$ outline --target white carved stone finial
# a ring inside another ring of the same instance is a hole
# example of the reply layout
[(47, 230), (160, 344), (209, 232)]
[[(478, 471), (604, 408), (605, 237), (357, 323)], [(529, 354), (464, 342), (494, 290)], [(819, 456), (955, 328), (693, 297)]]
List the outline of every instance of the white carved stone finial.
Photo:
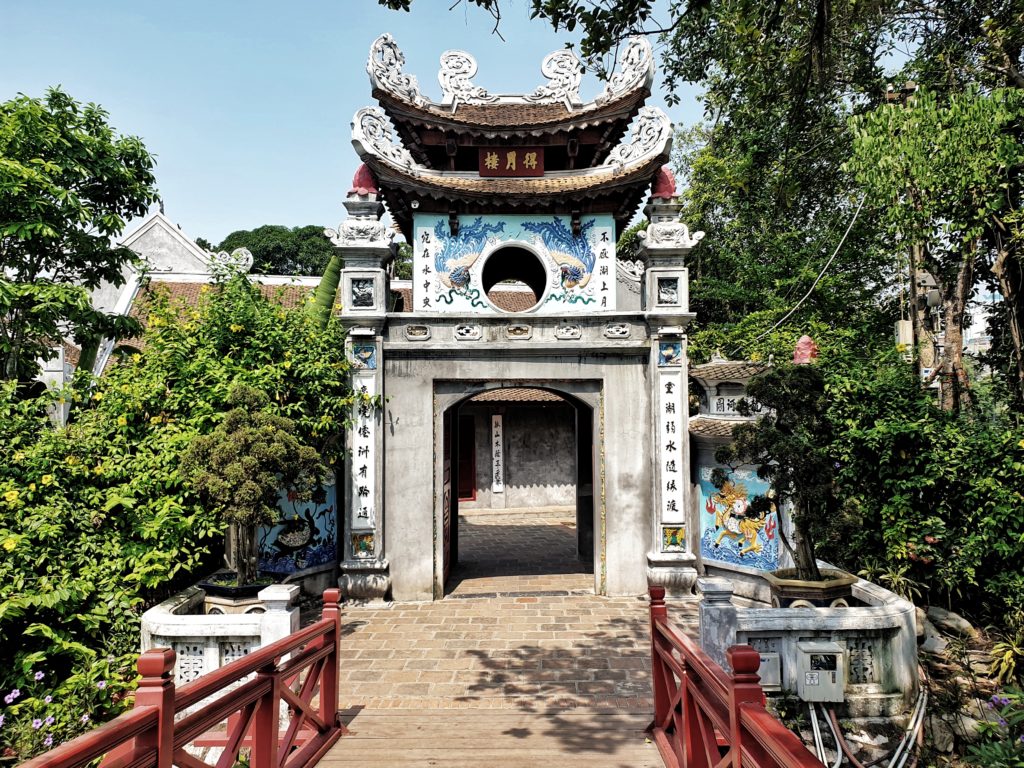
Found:
[(668, 151), (672, 137), (672, 124), (667, 115), (657, 107), (646, 106), (641, 109), (636, 119), (630, 139), (627, 143), (620, 144), (613, 149), (603, 164), (607, 168), (633, 163)]
[(396, 144), (393, 129), (384, 112), (378, 107), (369, 107), (358, 110), (352, 121), (352, 141), (359, 155), (371, 154), (408, 169), (412, 168), (414, 164), (411, 154), (401, 144)]
[(405, 74), (401, 71), (405, 63), (405, 57), (390, 34), (384, 33), (376, 39), (371, 46), (367, 64), (367, 71), (370, 76), (372, 86), (390, 92), (411, 103), (418, 104), (423, 102), (415, 76)]
[(470, 79), (477, 73), (478, 65), (473, 56), (466, 52), (458, 50), (447, 50), (440, 57), (440, 68), (438, 76), (442, 91), (442, 104), (451, 104), (454, 110), (458, 103), (473, 104), (483, 104), (496, 102), (498, 97), (490, 94), (486, 89), (473, 85)]
[(244, 274), (249, 272), (253, 265), (254, 258), (251, 252), (245, 248), (238, 248), (230, 253), (223, 251), (210, 253), (211, 271), (217, 275), (226, 275), (236, 273)]
[(567, 108), (581, 104), (579, 89), (582, 77), (583, 66), (579, 59), (570, 50), (558, 50), (546, 56), (542, 63), (541, 69), (543, 76), (549, 80), (548, 84), (540, 86), (530, 94), (524, 96), (525, 100), (536, 103), (553, 103), (561, 101), (566, 103)]
[(672, 249), (679, 248), (693, 248), (705, 237), (705, 232), (698, 231), (691, 234), (686, 224), (676, 221), (670, 222), (652, 222), (645, 231), (638, 232), (638, 238), (650, 249), (667, 248)]
[(645, 36), (631, 37), (618, 57), (616, 70), (611, 76), (606, 86), (598, 97), (597, 102), (602, 103), (619, 95), (633, 90), (643, 84), (649, 88), (654, 78), (654, 63), (652, 46)]

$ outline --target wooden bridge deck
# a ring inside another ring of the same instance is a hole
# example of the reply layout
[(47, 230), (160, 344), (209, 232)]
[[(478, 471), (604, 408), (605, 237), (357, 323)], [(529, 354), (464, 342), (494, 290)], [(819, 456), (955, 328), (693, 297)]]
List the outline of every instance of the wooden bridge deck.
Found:
[(646, 740), (644, 731), (652, 714), (574, 710), (546, 713), (483, 709), (455, 709), (404, 710), (388, 709), (349, 711), (344, 719), (352, 733), (343, 738), (319, 764), (320, 768), (344, 768), (351, 765), (366, 768), (410, 768), (422, 766), (443, 766), (447, 768), (478, 768), (482, 766), (501, 766), (505, 768), (539, 768), (543, 766), (602, 768), (662, 768), (663, 764), (654, 744)]
[[(592, 594), (592, 579), (577, 568), (537, 568), (536, 552), (547, 551), (554, 562), (561, 548), (570, 554), (575, 542), (570, 520), (525, 520), (509, 526), (507, 520), (469, 518), (460, 523), (462, 570), (454, 572), (452, 593), (442, 601), (381, 607), (346, 607), (342, 613), (343, 628), (339, 696), (351, 734), (343, 737), (319, 764), (324, 768), (359, 765), (365, 768), (428, 766), (573, 766), (633, 768), (663, 766), (657, 750), (643, 732), (653, 716), (650, 681), (651, 647), (647, 598), (603, 598)], [(683, 629), (696, 627), (696, 603), (673, 605), (671, 615)], [(531, 558), (515, 556), (517, 539), (529, 540), (534, 565), (524, 568)], [(506, 555), (500, 561), (483, 548), (503, 541)]]

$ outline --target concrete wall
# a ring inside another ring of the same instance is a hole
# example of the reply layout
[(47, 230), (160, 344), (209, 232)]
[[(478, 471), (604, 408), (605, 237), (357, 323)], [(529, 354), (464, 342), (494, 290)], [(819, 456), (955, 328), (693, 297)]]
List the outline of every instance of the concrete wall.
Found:
[[(521, 345), (519, 350), (476, 343), (471, 350), (452, 349), (452, 343), (403, 343), (404, 331), (400, 321), (392, 323), (384, 351), (384, 440), (385, 554), (389, 562), (394, 600), (431, 600), (443, 594), (441, 581), (442, 419), (446, 409), (479, 392), (501, 387), (543, 386), (579, 398), (593, 409), (595, 454), (595, 591), (611, 595), (643, 594), (646, 590), (646, 558), (653, 522), (652, 416), (649, 399), (649, 344), (644, 341), (617, 342), (599, 350), (587, 346)], [(632, 332), (633, 338), (647, 335), (640, 322)]]
[[(576, 502), (576, 466), (575, 409), (567, 402), (559, 403), (507, 404), (468, 404), (461, 407), (460, 415), (473, 417), (475, 426), (476, 476), (476, 500), (460, 500), (460, 509), (499, 509), (553, 506), (574, 506)], [(490, 441), (491, 416), (500, 413), (503, 417), (505, 468), (505, 488), (503, 493), (492, 493), (492, 449)]]

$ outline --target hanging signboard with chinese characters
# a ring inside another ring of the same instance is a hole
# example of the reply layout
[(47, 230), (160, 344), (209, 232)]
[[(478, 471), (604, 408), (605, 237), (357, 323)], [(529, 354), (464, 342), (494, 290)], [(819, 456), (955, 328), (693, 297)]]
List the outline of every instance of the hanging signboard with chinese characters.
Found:
[(484, 177), (538, 177), (544, 175), (544, 147), (506, 147), (488, 147), (479, 149), (479, 176)]
[(491, 433), (492, 455), (492, 470), (491, 493), (504, 493), (504, 475), (503, 430), (503, 415), (493, 415)]

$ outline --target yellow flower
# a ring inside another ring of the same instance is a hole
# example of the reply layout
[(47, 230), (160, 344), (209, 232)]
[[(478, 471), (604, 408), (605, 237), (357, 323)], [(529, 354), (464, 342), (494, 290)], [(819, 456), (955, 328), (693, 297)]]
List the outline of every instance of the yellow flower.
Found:
[(133, 353), (131, 356), (131, 360), (136, 363), (140, 362), (142, 358), (141, 354), (139, 353)]
[(208, 285), (203, 285), (198, 291), (202, 294), (208, 293), (210, 289)]
[(36, 484), (34, 483), (30, 483), (28, 487), (29, 491), (35, 491), (36, 489)]
[(98, 391), (93, 394), (93, 399), (98, 401), (102, 399), (104, 394), (100, 391)]
[(232, 332), (238, 332), (244, 330), (244, 326), (243, 325), (235, 324), (231, 324), (229, 327)]
[(122, 415), (118, 417), (117, 422), (119, 426), (126, 426), (127, 424), (127, 418), (123, 415)]
[(292, 363), (290, 360), (286, 360), (283, 364), (284, 369), (290, 369), (291, 365), (292, 367)]
[(78, 457), (74, 456), (67, 456), (65, 462), (70, 466), (78, 465), (79, 461)]
[(4, 495), (4, 497), (7, 502), (12, 503), (18, 499), (19, 493), (17, 490), (11, 490), (7, 491)]
[[(25, 455), (23, 451), (16, 451), (13, 457), (15, 461), (19, 461), (23, 460)], [(1024, 447), (1024, 441), (1022, 441), (1022, 447)]]
[(17, 545), (17, 540), (11, 537), (9, 537), (4, 540), (2, 545), (5, 550), (9, 552), (13, 550)]
[(41, 482), (44, 485), (50, 485), (53, 481), (53, 475), (50, 474), (42, 475)]
[(104, 468), (102, 463), (96, 466), (93, 470), (94, 474), (99, 475), (103, 474)]

